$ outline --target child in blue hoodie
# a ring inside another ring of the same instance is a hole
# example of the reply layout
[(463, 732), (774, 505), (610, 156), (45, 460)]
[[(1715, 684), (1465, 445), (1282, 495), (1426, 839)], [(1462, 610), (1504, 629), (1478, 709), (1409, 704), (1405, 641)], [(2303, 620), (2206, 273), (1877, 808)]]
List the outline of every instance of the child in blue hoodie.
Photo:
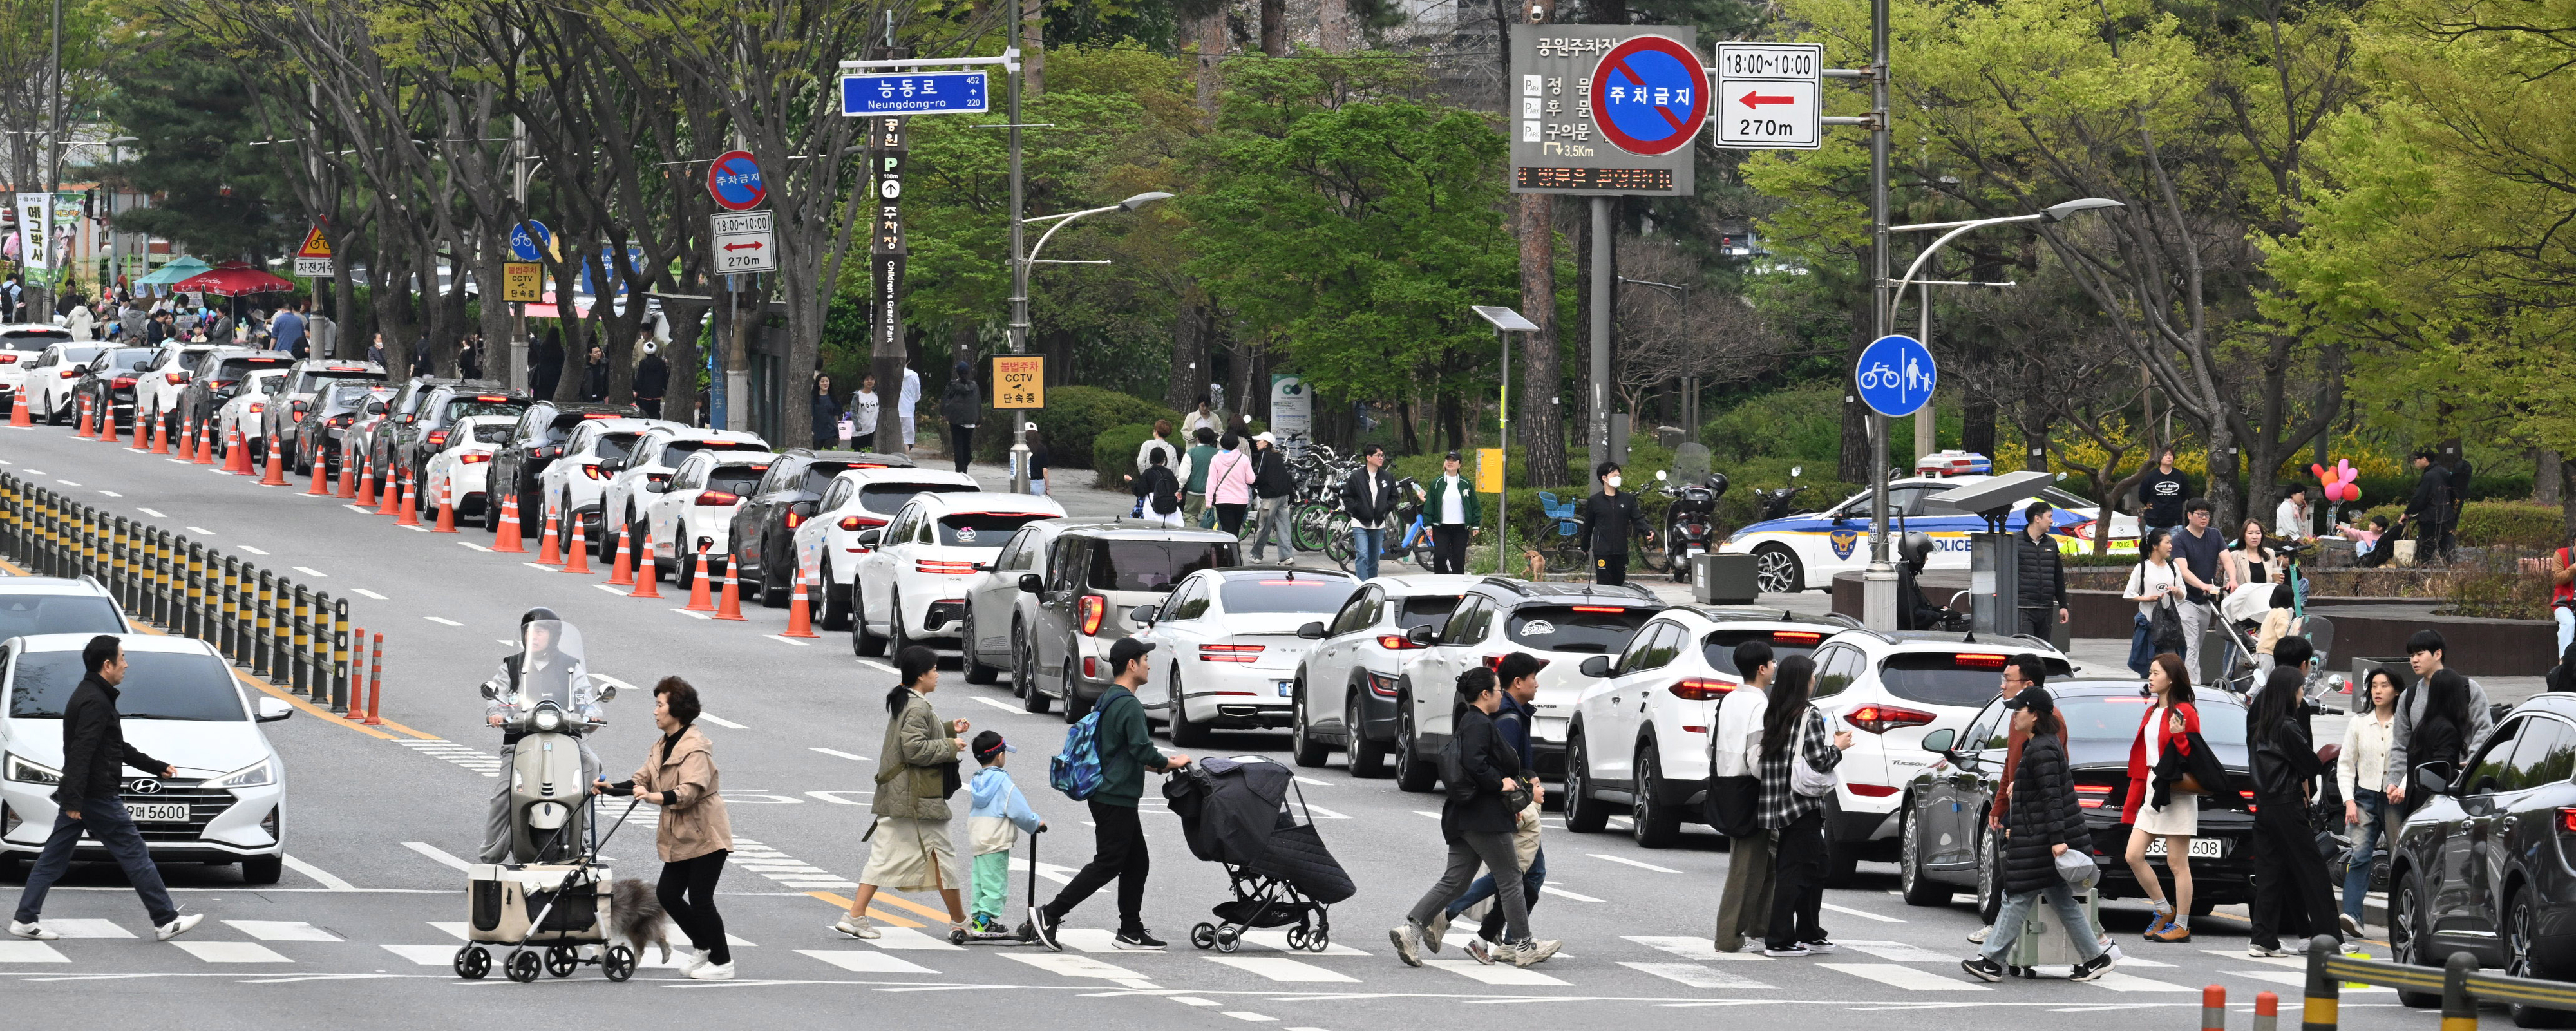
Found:
[(981, 768), (968, 784), (972, 799), (968, 827), (974, 855), (971, 874), (972, 896), (970, 934), (1001, 934), (1007, 932), (1000, 915), (1006, 902), (1009, 877), (1009, 857), (1020, 832), (1037, 832), (1046, 827), (1004, 768), (1007, 754), (1015, 752), (996, 731), (986, 730), (977, 735), (970, 747)]

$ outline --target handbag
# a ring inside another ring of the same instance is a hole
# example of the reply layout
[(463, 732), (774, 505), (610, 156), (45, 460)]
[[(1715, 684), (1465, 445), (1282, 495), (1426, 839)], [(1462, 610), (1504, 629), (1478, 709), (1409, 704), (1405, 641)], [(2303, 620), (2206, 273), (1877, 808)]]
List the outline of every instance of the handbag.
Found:
[(2178, 611), (2169, 599), (2159, 605), (2152, 618), (2153, 624), (2152, 642), (2158, 653), (2187, 654), (2188, 637)]
[[(1712, 776), (1708, 782), (1705, 805), (1707, 822), (1714, 830), (1733, 838), (1750, 837), (1760, 832), (1759, 817), (1760, 779), (1754, 775)], [(1724, 707), (1735, 695), (1731, 692), (1721, 697), (1716, 714), (1711, 716), (1712, 726), (1722, 719)]]
[(1839, 773), (1831, 770), (1817, 770), (1805, 760), (1805, 738), (1821, 732), (1819, 721), (1809, 720), (1790, 763), (1792, 792), (1801, 797), (1822, 797), (1830, 793), (1839, 782)]

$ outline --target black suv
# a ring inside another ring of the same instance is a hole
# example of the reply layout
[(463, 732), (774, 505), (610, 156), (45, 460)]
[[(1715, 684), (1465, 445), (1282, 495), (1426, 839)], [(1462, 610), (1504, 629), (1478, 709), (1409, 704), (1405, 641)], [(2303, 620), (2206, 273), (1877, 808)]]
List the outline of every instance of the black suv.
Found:
[(743, 598), (756, 595), (767, 608), (787, 607), (793, 587), (788, 576), (794, 565), (795, 530), (818, 511), (818, 501), (837, 475), (848, 469), (911, 468), (915, 463), (902, 455), (795, 448), (778, 454), (760, 483), (731, 516), (728, 536)]
[(379, 492), (400, 481), (400, 474), (393, 462), (393, 444), (397, 433), (406, 423), (407, 418), (416, 414), (431, 392), (439, 387), (461, 383), (458, 379), (430, 376), (413, 376), (400, 384), (384, 418), (367, 431), (361, 441), (365, 467), (371, 470)]
[[(2523, 702), (2508, 713), (2459, 772), (2442, 763), (2424, 763), (2408, 791), (2423, 804), (2408, 817), (2392, 849), (2388, 898), (2391, 945), (2397, 962), (2439, 967), (2453, 952), (2468, 951), (2484, 966), (2505, 968), (2512, 975), (2563, 980), (2576, 975), (2576, 778), (2576, 696), (2549, 692)], [(2522, 1026), (2565, 1026), (2541, 1023), (2553, 1014), (2516, 1006), (2515, 1023)], [(2401, 1002), (2418, 1008), (2439, 1005), (2440, 994), (2400, 990)]]
[[(557, 404), (553, 402), (535, 402), (521, 416), (508, 441), (495, 450), (487, 481), (487, 498), (497, 500), (507, 493), (516, 493), (523, 537), (542, 533), (542, 512), (538, 478), (547, 466), (563, 454), (563, 446), (575, 426), (586, 420), (641, 417), (634, 405), (588, 404)], [(496, 533), (498, 519), (487, 521)]]
[(512, 392), (500, 383), (487, 380), (439, 380), (424, 386), (407, 418), (394, 421), (388, 436), (389, 468), (410, 468), (416, 482), (425, 481), (427, 461), (447, 446), (451, 429), (458, 419), (471, 416), (521, 416), (534, 402), (527, 392)]

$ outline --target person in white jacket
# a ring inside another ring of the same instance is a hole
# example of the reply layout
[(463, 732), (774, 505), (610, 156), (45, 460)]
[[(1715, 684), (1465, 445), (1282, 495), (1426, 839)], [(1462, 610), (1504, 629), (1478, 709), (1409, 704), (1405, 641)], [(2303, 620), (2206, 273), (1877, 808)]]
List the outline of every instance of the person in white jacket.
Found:
[(2353, 844), (2343, 887), (2341, 925), (2348, 939), (2361, 936), (2365, 897), (2371, 882), (2374, 863), (2391, 808), (2386, 791), (2389, 754), (2394, 735), (2398, 699), (2402, 692), (2403, 674), (2393, 665), (2371, 669), (2362, 688), (2372, 705), (2368, 712), (2355, 714), (2348, 720), (2337, 764), (2337, 777), (2344, 799), (2344, 816)]
[(65, 323), (71, 332), (74, 340), (87, 341), (94, 339), (94, 330), (96, 319), (87, 304), (74, 305), (66, 317)]
[[(1764, 715), (1768, 707), (1767, 689), (1777, 668), (1770, 644), (1756, 640), (1737, 645), (1732, 656), (1743, 684), (1721, 696), (1713, 722), (1710, 769), (1713, 784), (1716, 778), (1758, 777)], [(1756, 827), (1750, 835), (1730, 838), (1729, 867), (1718, 911), (1714, 944), (1717, 952), (1732, 953), (1751, 941), (1757, 949), (1766, 937), (1772, 898), (1772, 865), (1774, 842), (1770, 832)]]

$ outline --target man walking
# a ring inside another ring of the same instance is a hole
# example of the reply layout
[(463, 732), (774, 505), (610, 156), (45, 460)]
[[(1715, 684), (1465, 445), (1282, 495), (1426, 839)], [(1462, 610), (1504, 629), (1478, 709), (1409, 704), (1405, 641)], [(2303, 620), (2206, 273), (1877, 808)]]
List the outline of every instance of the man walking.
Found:
[(1730, 833), (1729, 866), (1716, 920), (1715, 948), (1718, 953), (1738, 952), (1749, 939), (1758, 944), (1767, 936), (1772, 890), (1773, 837), (1753, 816), (1759, 797), (1759, 756), (1770, 683), (1777, 669), (1773, 650), (1766, 641), (1752, 640), (1735, 646), (1732, 658), (1743, 684), (1720, 698), (1711, 743), (1711, 803), (1716, 819), (1736, 826), (1721, 828)]
[(177, 778), (176, 768), (146, 755), (124, 741), (116, 705), (128, 665), (118, 637), (99, 634), (83, 648), (85, 675), (62, 709), (63, 761), (59, 786), (51, 797), (59, 808), (54, 827), (29, 874), (9, 930), (14, 937), (43, 941), (60, 937), (38, 923), (50, 886), (66, 872), (84, 832), (114, 857), (142, 901), (159, 940), (168, 940), (191, 929), (202, 920), (202, 914), (180, 915), (143, 840), (120, 799), (119, 773), (124, 766), (159, 772), (161, 778)]
[[(635, 372), (632, 389), (637, 407), (645, 418), (658, 419), (662, 417), (662, 402), (668, 386), (669, 374), (667, 363), (659, 354), (657, 342), (648, 337), (640, 342), (644, 355)], [(873, 433), (874, 425), (873, 420), (863, 427), (864, 432)]]
[(594, 344), (589, 350), (581, 391), (582, 399), (587, 402), (596, 403), (604, 401), (609, 389), (609, 369), (603, 346)]
[[(2386, 765), (2389, 783), (2385, 792), (2390, 803), (2403, 804), (2413, 787), (2410, 754), (2416, 727), (2423, 721), (2431, 693), (2428, 683), (2434, 675), (2445, 670), (2446, 641), (2438, 631), (2427, 629), (2412, 634), (2406, 646), (2410, 668), (2417, 679), (2397, 701)], [(2467, 679), (2467, 701), (2468, 725), (2459, 728), (2459, 744), (2463, 755), (2475, 752), (2495, 726), (2488, 695), (2476, 679)]]
[(303, 317), (297, 313), (300, 303), (289, 301), (272, 321), (270, 327), (274, 350), (296, 352), (304, 341), (306, 323)]
[(1263, 560), (1266, 545), (1275, 535), (1282, 564), (1292, 564), (1295, 554), (1290, 517), (1294, 478), (1284, 454), (1278, 447), (1274, 434), (1266, 431), (1255, 436), (1255, 468), (1254, 491), (1261, 509), (1257, 531), (1252, 543), (1252, 558), (1257, 563)]
[(1354, 552), (1353, 571), (1362, 581), (1376, 576), (1384, 549), (1387, 520), (1397, 503), (1397, 488), (1392, 476), (1385, 471), (1386, 455), (1382, 446), (1371, 444), (1363, 448), (1363, 466), (1347, 478), (1342, 488), (1345, 509), (1349, 513)]
[(1466, 553), (1470, 538), (1481, 531), (1481, 507), (1472, 484), (1461, 476), (1461, 455), (1453, 450), (1444, 454), (1443, 473), (1431, 485), (1428, 502), (1433, 534), (1433, 574), (1464, 574), (1466, 570)]
[(2187, 495), (2185, 481), (2175, 468), (2175, 454), (2169, 446), (2161, 452), (2158, 468), (2143, 478), (2138, 487), (2142, 508), (2142, 522), (2146, 528), (2174, 528), (2184, 521), (2183, 505)]
[(1022, 934), (1034, 934), (1048, 949), (1063, 951), (1057, 932), (1064, 915), (1113, 879), (1118, 881), (1119, 928), (1113, 946), (1127, 950), (1162, 950), (1167, 944), (1149, 934), (1140, 918), (1150, 860), (1138, 810), (1146, 769), (1167, 773), (1191, 761), (1187, 754), (1159, 752), (1152, 741), (1144, 711), (1132, 691), (1147, 680), (1147, 656), (1155, 645), (1129, 637), (1114, 643), (1108, 657), (1114, 680), (1095, 703), (1098, 713), (1094, 743), (1100, 760), (1101, 784), (1087, 802), (1096, 837), (1095, 855), (1048, 904), (1036, 908)]
[(2210, 527), (2214, 506), (2204, 498), (2193, 498), (2185, 504), (2186, 526), (2173, 534), (2172, 558), (2179, 560), (2178, 571), (2186, 587), (2186, 603), (2178, 608), (2186, 639), (2185, 668), (2196, 681), (2203, 677), (2201, 661), (2202, 647), (2210, 616), (2209, 606), (2225, 596), (2218, 568), (2226, 536)]
[(1620, 493), (1621, 468), (1616, 462), (1602, 462), (1595, 471), (1602, 489), (1586, 499), (1581, 513), (1587, 553), (1594, 557), (1596, 585), (1621, 585), (1625, 583), (1629, 543), (1633, 531), (1651, 539), (1651, 530), (1647, 530), (1635, 495)]
[(2019, 621), (2018, 632), (2052, 642), (2055, 625), (2066, 622), (2069, 616), (2066, 582), (2059, 546), (2050, 535), (2054, 518), (2053, 505), (2043, 500), (2033, 500), (2025, 509), (2026, 524), (2021, 538), (2016, 541), (2017, 598)]
[(2415, 562), (2420, 565), (2434, 562), (2441, 554), (2445, 530), (2450, 524), (2455, 500), (2451, 491), (2451, 478), (2447, 470), (2433, 468), (2437, 454), (2432, 449), (2422, 449), (2413, 457), (2412, 463), (2419, 472), (2419, 480), (2400, 518), (2397, 533), (2402, 536), (2410, 526), (2417, 536)]
[(1470, 950), (1470, 956), (1487, 965), (1499, 958), (1525, 969), (1557, 953), (1562, 943), (1532, 939), (1512, 839), (1517, 813), (1525, 807), (1518, 757), (1502, 740), (1491, 717), (1500, 709), (1502, 694), (1493, 671), (1477, 665), (1459, 678), (1454, 698), (1460, 707), (1453, 720), (1454, 744), (1456, 773), (1450, 777), (1439, 823), (1448, 849), (1443, 874), (1389, 933), (1401, 963), (1421, 967), (1420, 948), (1427, 943), (1424, 929), (1444, 905), (1464, 892), (1480, 866), (1495, 873), (1496, 894), (1505, 918), (1507, 939), (1498, 951)]

